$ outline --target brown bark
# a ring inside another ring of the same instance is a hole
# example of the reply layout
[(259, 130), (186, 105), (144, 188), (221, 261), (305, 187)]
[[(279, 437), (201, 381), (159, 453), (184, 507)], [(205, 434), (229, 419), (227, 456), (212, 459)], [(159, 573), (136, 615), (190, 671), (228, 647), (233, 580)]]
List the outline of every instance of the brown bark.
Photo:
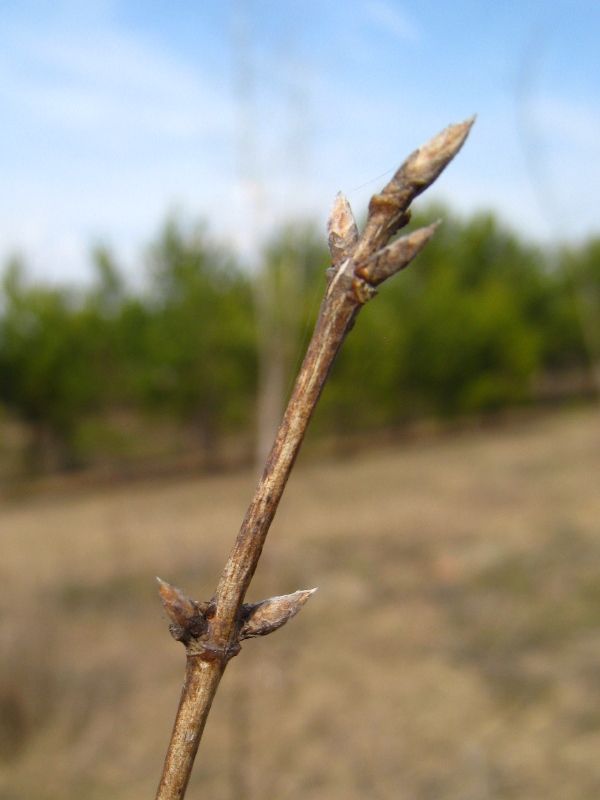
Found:
[(376, 294), (375, 286), (409, 264), (435, 232), (435, 225), (416, 231), (386, 247), (390, 239), (410, 218), (408, 208), (412, 200), (434, 181), (462, 146), (473, 123), (469, 120), (448, 128), (410, 156), (380, 193), (372, 198), (365, 230), (360, 237), (349, 204), (341, 194), (337, 196), (329, 223), (329, 242), (332, 259), (327, 288), (315, 330), (269, 458), (213, 598), (207, 603), (196, 603), (168, 584), (160, 582), (161, 598), (172, 621), (170, 628), (174, 637), (185, 644), (187, 652), (186, 680), (156, 800), (176, 800), (184, 796), (198, 746), (211, 704), (227, 662), (240, 651), (240, 639), (267, 634), (283, 624), (300, 609), (312, 592), (306, 591), (268, 600), (251, 606), (243, 602), (258, 563), (266, 537), (309, 423), (334, 360), (362, 305)]

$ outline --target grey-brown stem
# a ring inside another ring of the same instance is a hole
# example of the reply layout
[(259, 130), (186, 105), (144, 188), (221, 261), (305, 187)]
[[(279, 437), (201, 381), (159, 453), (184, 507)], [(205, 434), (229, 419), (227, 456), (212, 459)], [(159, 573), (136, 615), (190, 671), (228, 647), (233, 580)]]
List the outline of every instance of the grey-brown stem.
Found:
[(166, 761), (156, 800), (179, 800), (183, 798), (199, 742), (213, 698), (228, 660), (239, 652), (241, 639), (266, 634), (281, 626), (301, 608), (312, 592), (303, 591), (250, 606), (244, 604), (245, 595), (258, 563), (266, 537), (311, 418), (335, 358), (362, 305), (376, 294), (375, 286), (408, 265), (432, 236), (437, 224), (419, 230), (388, 245), (389, 240), (410, 218), (408, 208), (412, 200), (434, 181), (462, 146), (473, 123), (473, 119), (448, 128), (410, 156), (383, 190), (371, 200), (366, 226), (360, 238), (348, 201), (341, 194), (336, 197), (328, 228), (332, 267), (328, 272), (328, 285), (314, 332), (271, 453), (212, 600), (205, 603), (196, 603), (168, 584), (160, 582), (161, 598), (170, 617), (172, 635), (185, 644), (188, 658), (185, 683)]

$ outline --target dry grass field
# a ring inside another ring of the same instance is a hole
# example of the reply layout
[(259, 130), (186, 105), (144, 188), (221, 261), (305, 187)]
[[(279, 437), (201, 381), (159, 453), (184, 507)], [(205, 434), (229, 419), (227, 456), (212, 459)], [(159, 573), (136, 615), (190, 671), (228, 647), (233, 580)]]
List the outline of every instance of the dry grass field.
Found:
[[(249, 599), (316, 586), (320, 590), (290, 625), (264, 640), (249, 641), (228, 669), (213, 709), (188, 796), (218, 800), (379, 800), (594, 799), (600, 796), (600, 413), (591, 409), (542, 417), (529, 422), (385, 448), (329, 461), (302, 460), (292, 476)], [(254, 477), (248, 473), (134, 485), (6, 502), (0, 510), (0, 800), (129, 800), (153, 797), (177, 704), (184, 667), (183, 647), (170, 638), (153, 579), (156, 574), (202, 600), (211, 594), (254, 487)]]

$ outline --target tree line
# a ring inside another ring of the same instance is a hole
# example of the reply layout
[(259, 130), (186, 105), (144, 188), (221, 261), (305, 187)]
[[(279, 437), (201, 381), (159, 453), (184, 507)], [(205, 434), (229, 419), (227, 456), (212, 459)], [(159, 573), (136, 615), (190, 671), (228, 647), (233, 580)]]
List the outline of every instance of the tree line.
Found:
[[(281, 229), (265, 247), (263, 272), (257, 277), (243, 268), (233, 253), (214, 241), (206, 227), (169, 220), (147, 252), (142, 283), (136, 290), (128, 284), (115, 256), (105, 247), (93, 251), (94, 280), (86, 287), (52, 286), (29, 280), (24, 264), (15, 258), (5, 267), (0, 298), (0, 408), (4, 418), (19, 419), (29, 432), (25, 467), (33, 473), (43, 468), (49, 449), (61, 470), (83, 466), (106, 441), (119, 418), (151, 420), (145, 436), (152, 436), (153, 421), (166, 420), (192, 445), (215, 455), (224, 436), (251, 431), (255, 420), (261, 333), (284, 340), (284, 377), (289, 388), (317, 314), (329, 262), (325, 239), (308, 225)], [(600, 362), (600, 238), (572, 248), (543, 248), (524, 241), (487, 213), (460, 220), (446, 209), (428, 209), (415, 224), (441, 216), (444, 222), (411, 269), (382, 288), (379, 297), (364, 309), (360, 326), (350, 335), (335, 366), (315, 421), (315, 433), (338, 433), (400, 425), (415, 418), (485, 413), (536, 401), (535, 383), (543, 376), (589, 375)], [(257, 319), (257, 281), (278, 286), (277, 315), (266, 324)]]

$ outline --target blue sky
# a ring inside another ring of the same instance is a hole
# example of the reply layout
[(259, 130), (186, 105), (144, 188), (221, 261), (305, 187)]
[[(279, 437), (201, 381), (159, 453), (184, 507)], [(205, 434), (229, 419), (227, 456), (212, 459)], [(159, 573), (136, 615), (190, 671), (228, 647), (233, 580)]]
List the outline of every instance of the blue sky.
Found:
[(0, 7), (0, 262), (16, 251), (23, 254), (33, 274), (53, 280), (85, 280), (90, 274), (89, 251), (96, 242), (109, 243), (132, 276), (139, 267), (144, 249), (170, 213), (208, 221), (211, 230), (251, 258), (259, 241), (282, 220), (306, 215), (323, 226), (336, 191), (343, 189), (358, 213), (406, 155), (445, 126), (477, 113), (479, 117), (466, 147), (428, 195), (466, 214), (482, 208), (494, 210), (511, 226), (536, 241), (576, 240), (600, 231), (600, 2), (565, 2), (396, 0), (230, 0), (222, 3), (97, 0), (2, 0)]

